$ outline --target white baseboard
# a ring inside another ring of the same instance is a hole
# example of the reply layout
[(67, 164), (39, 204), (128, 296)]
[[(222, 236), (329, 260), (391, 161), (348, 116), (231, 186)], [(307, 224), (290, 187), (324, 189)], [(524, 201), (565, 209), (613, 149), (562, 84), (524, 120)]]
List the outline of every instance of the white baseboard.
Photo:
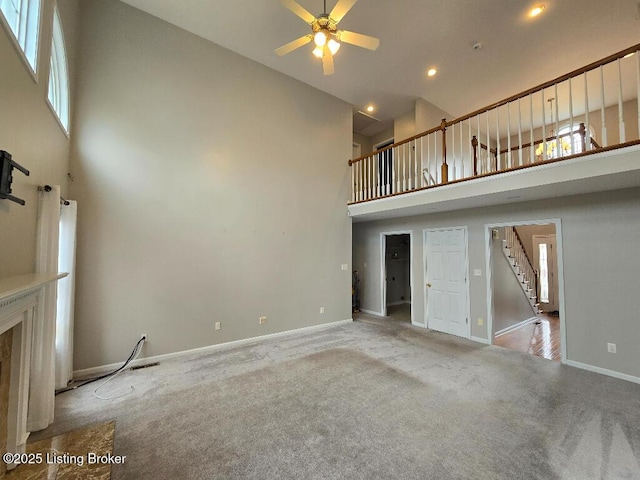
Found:
[(425, 324), (414, 322), (412, 320), (412, 325), (418, 327), (425, 329), (427, 329), (427, 326)]
[(566, 360), (566, 365), (601, 374), (624, 380), (635, 383), (640, 384), (640, 377), (637, 377), (622, 373), (578, 362), (570, 360)]
[(491, 343), (488, 339), (477, 337), (471, 336), (470, 339), (471, 340), (475, 342), (481, 343), (483, 344), (490, 345)]
[(360, 309), (360, 312), (367, 314), (378, 316), (382, 317), (383, 316), (381, 312), (377, 312), (369, 310), (364, 309)]
[[(353, 319), (339, 321), (306, 327), (270, 334), (213, 345), (187, 350), (137, 359), (131, 362), (128, 366), (136, 366), (180, 357), (189, 355), (209, 353), (235, 347), (242, 345), (248, 345), (262, 342), (268, 340), (304, 333), (322, 330), (353, 322)], [(73, 379), (93, 376), (115, 370), (122, 366), (123, 362), (110, 364), (73, 371)]]
[(509, 327), (507, 327), (495, 333), (495, 337), (498, 337), (505, 334), (517, 329), (534, 322), (539, 319), (536, 317), (532, 317), (530, 318), (513, 325)]

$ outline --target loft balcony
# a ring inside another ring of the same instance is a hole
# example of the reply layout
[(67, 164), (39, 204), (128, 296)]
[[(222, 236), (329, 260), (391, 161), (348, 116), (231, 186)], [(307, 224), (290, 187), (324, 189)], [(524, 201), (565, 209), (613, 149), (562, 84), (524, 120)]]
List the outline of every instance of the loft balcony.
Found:
[(450, 121), (444, 120), (432, 129), (364, 156), (349, 161), (352, 188), (348, 211), (354, 222), (445, 211), (640, 186), (640, 43), (579, 69), (484, 108)]

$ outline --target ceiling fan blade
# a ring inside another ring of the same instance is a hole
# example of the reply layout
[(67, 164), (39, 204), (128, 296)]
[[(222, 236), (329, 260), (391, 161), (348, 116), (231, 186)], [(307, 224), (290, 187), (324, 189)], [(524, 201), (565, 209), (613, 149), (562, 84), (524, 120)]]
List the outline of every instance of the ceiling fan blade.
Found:
[(338, 32), (338, 34), (340, 41), (357, 46), (371, 50), (375, 50), (379, 47), (380, 41), (378, 38), (373, 37), (353, 32), (343, 30)]
[(358, 0), (339, 0), (329, 15), (336, 23), (340, 22), (341, 20), (348, 12), (356, 2)]
[(312, 24), (316, 19), (314, 15), (309, 12), (303, 7), (294, 0), (281, 0), (281, 4), (298, 16), (308, 24)]
[(333, 56), (325, 45), (324, 52), (322, 59), (324, 75), (331, 75), (335, 73), (334, 65)]
[(312, 38), (312, 34), (308, 34), (284, 45), (276, 49), (275, 52), (277, 55), (282, 56), (287, 54), (311, 42)]

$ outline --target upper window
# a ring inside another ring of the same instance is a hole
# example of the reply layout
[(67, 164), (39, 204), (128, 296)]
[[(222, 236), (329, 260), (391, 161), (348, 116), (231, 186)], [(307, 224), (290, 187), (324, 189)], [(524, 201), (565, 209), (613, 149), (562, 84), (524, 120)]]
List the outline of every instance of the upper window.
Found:
[(553, 159), (573, 154), (582, 153), (586, 144), (592, 141), (593, 133), (590, 126), (582, 132), (580, 123), (571, 125), (568, 124), (560, 128), (556, 136), (552, 130), (550, 137), (556, 137), (538, 145), (536, 151), (536, 156), (542, 157), (545, 147), (542, 145), (546, 145), (546, 154), (548, 159)]
[(37, 71), (36, 70), (37, 50), (39, 29), (40, 0), (0, 0), (0, 11), (6, 22), (10, 28), (25, 56), (33, 72)]
[(48, 98), (50, 103), (66, 132), (69, 132), (69, 90), (67, 61), (64, 42), (64, 36), (57, 6), (54, 9), (52, 42), (50, 66), (50, 72), (48, 88)]

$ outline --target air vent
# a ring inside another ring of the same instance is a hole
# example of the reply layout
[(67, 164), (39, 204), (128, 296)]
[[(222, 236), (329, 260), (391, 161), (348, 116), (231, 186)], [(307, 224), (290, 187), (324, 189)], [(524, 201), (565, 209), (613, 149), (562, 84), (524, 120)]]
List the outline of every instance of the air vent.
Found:
[(135, 370), (147, 368), (157, 366), (159, 365), (159, 362), (154, 362), (148, 364), (130, 367), (130, 370)]
[(368, 114), (361, 111), (357, 111), (353, 116), (353, 131), (360, 133), (369, 127), (379, 122), (380, 120)]

